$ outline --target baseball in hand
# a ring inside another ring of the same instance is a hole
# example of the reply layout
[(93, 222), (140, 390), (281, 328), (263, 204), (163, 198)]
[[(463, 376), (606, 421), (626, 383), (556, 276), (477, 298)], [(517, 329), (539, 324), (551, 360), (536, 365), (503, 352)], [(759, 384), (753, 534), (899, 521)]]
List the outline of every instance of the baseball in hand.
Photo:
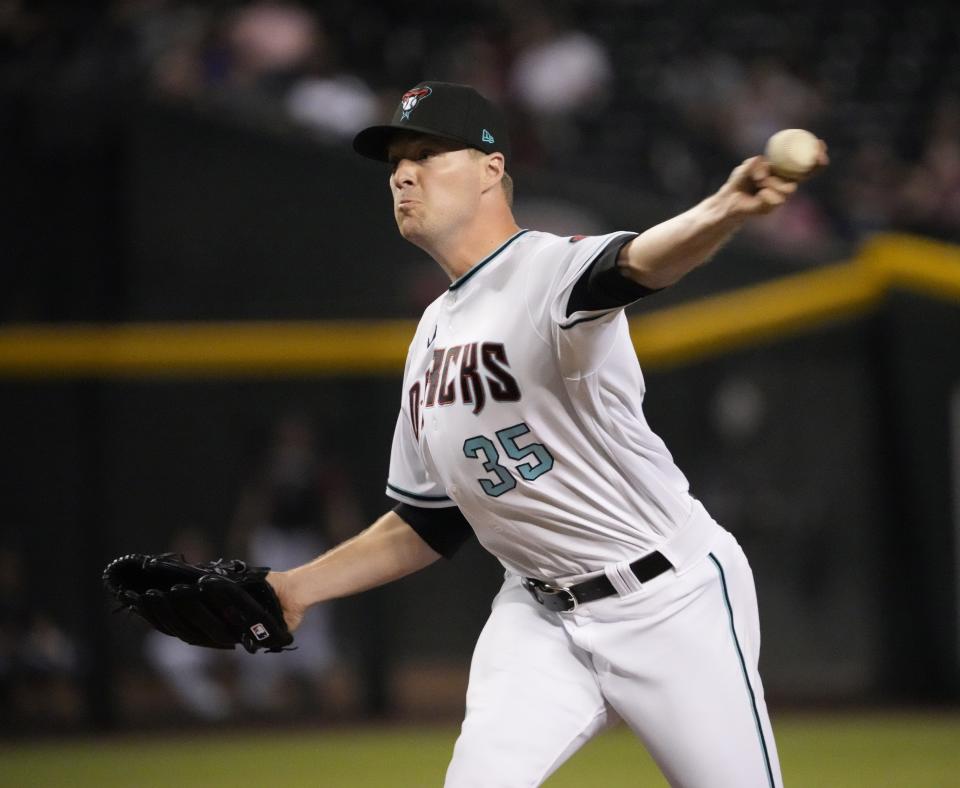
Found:
[(809, 174), (817, 165), (821, 149), (821, 144), (818, 138), (810, 132), (802, 129), (786, 129), (773, 134), (768, 140), (765, 151), (765, 156), (770, 162), (773, 173), (783, 178), (795, 180)]

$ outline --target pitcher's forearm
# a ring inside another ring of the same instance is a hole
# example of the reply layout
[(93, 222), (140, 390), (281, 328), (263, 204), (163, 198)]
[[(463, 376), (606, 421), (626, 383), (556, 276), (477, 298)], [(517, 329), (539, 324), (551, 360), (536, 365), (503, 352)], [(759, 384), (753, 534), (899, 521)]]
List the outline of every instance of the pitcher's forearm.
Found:
[(707, 261), (728, 241), (744, 222), (745, 217), (731, 214), (722, 195), (718, 192), (687, 211), (650, 228), (635, 238), (624, 248), (619, 262), (625, 275), (652, 289), (665, 287), (674, 283), (691, 270)]
[(398, 515), (391, 511), (380, 518), (367, 529), (307, 564), (284, 573), (290, 590), (299, 602), (306, 606), (331, 599), (347, 596), (379, 586), (413, 573), (435, 562), (440, 556), (425, 543)]
[[(652, 289), (663, 288), (677, 281), (690, 271), (710, 259), (733, 235), (748, 218), (767, 214), (784, 204), (797, 187), (797, 182), (773, 174), (768, 161), (761, 155), (746, 160), (736, 168), (718, 191), (687, 211), (645, 231), (623, 247), (617, 261), (623, 274), (638, 283)], [(816, 167), (825, 166), (828, 162), (825, 145), (821, 142)]]

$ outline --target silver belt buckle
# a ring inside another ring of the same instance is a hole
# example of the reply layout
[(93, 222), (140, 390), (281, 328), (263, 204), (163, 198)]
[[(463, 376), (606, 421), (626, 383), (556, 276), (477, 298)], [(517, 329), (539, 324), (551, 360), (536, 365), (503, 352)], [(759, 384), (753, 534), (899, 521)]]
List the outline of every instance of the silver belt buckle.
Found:
[(544, 607), (554, 612), (571, 612), (577, 609), (579, 602), (575, 596), (569, 588), (552, 586), (541, 581), (536, 581), (529, 578), (524, 578), (521, 583), (534, 597)]

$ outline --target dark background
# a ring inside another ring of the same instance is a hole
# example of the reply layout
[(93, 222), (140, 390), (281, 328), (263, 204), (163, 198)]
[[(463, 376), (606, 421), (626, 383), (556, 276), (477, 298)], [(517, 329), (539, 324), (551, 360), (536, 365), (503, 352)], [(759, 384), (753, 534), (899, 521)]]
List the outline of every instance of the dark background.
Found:
[[(424, 74), (467, 79), (456, 50), (501, 53), (500, 99), (514, 110), (519, 223), (565, 233), (642, 229), (707, 195), (741, 157), (732, 142), (738, 125), (702, 117), (696, 97), (680, 100), (669, 77), (696, 86), (712, 56), (788, 77), (814, 94), (816, 109), (785, 109), (780, 125), (808, 125), (830, 142), (834, 165), (804, 188), (808, 206), (785, 224), (741, 236), (684, 283), (632, 309), (642, 312), (845, 259), (878, 230), (899, 230), (957, 241), (960, 187), (948, 144), (957, 109), (958, 12), (944, 2), (878, 9), (869, 4), (567, 3), (534, 9), (563, 30), (589, 33), (608, 53), (611, 72), (591, 110), (533, 111), (511, 85), (509, 67), (537, 42), (527, 23), (498, 3), (424, 4), (417, 15), (374, 3), (297, 6), (322, 23), (328, 54), (279, 73), (244, 74), (228, 33), (238, 13), (260, 4), (115, 3), (82, 10), (63, 4), (5, 4), (0, 19), (0, 318), (6, 326), (28, 323), (315, 319), (413, 317), (445, 287), (440, 271), (394, 232), (383, 168), (352, 156), (348, 134), (294, 123), (280, 101), (296, 80), (347, 72), (364, 81), (383, 111)], [(792, 704), (955, 703), (960, 695), (956, 497), (957, 393), (960, 375), (960, 309), (948, 296), (892, 292), (876, 310), (792, 337), (678, 367), (649, 369), (645, 410), (711, 513), (743, 543), (756, 573), (764, 637), (761, 669), (772, 701)], [(143, 659), (140, 624), (114, 615), (98, 581), (104, 563), (123, 552), (161, 552), (184, 527), (204, 534), (213, 558), (233, 549), (238, 502), (259, 476), (275, 425), (292, 412), (307, 416), (339, 494), (355, 506), (354, 531), (391, 506), (383, 493), (400, 376), (73, 378), (52, 368), (31, 378), (0, 377), (0, 412), (4, 625), (1, 661), (5, 735), (182, 721), (190, 714), (162, 690), (163, 677)], [(336, 662), (327, 681), (328, 703), (279, 713), (336, 719), (432, 711), (457, 715), (470, 651), (502, 572), (474, 543), (447, 564), (335, 606)], [(203, 67), (187, 88), (162, 71), (170, 51)], [(201, 33), (183, 53), (174, 30), (192, 10), (202, 17)], [(917, 181), (937, 196), (933, 205), (917, 197)]]

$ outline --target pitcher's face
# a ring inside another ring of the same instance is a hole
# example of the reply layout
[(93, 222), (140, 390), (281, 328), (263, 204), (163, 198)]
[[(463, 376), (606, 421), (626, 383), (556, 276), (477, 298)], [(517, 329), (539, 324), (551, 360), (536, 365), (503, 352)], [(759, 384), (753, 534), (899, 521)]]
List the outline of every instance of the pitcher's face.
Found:
[(399, 136), (389, 145), (388, 156), (393, 168), (389, 181), (394, 203), (394, 215), (401, 235), (406, 239), (421, 246), (452, 234), (474, 216), (482, 193), (482, 158), (458, 143), (427, 135), (405, 134)]

